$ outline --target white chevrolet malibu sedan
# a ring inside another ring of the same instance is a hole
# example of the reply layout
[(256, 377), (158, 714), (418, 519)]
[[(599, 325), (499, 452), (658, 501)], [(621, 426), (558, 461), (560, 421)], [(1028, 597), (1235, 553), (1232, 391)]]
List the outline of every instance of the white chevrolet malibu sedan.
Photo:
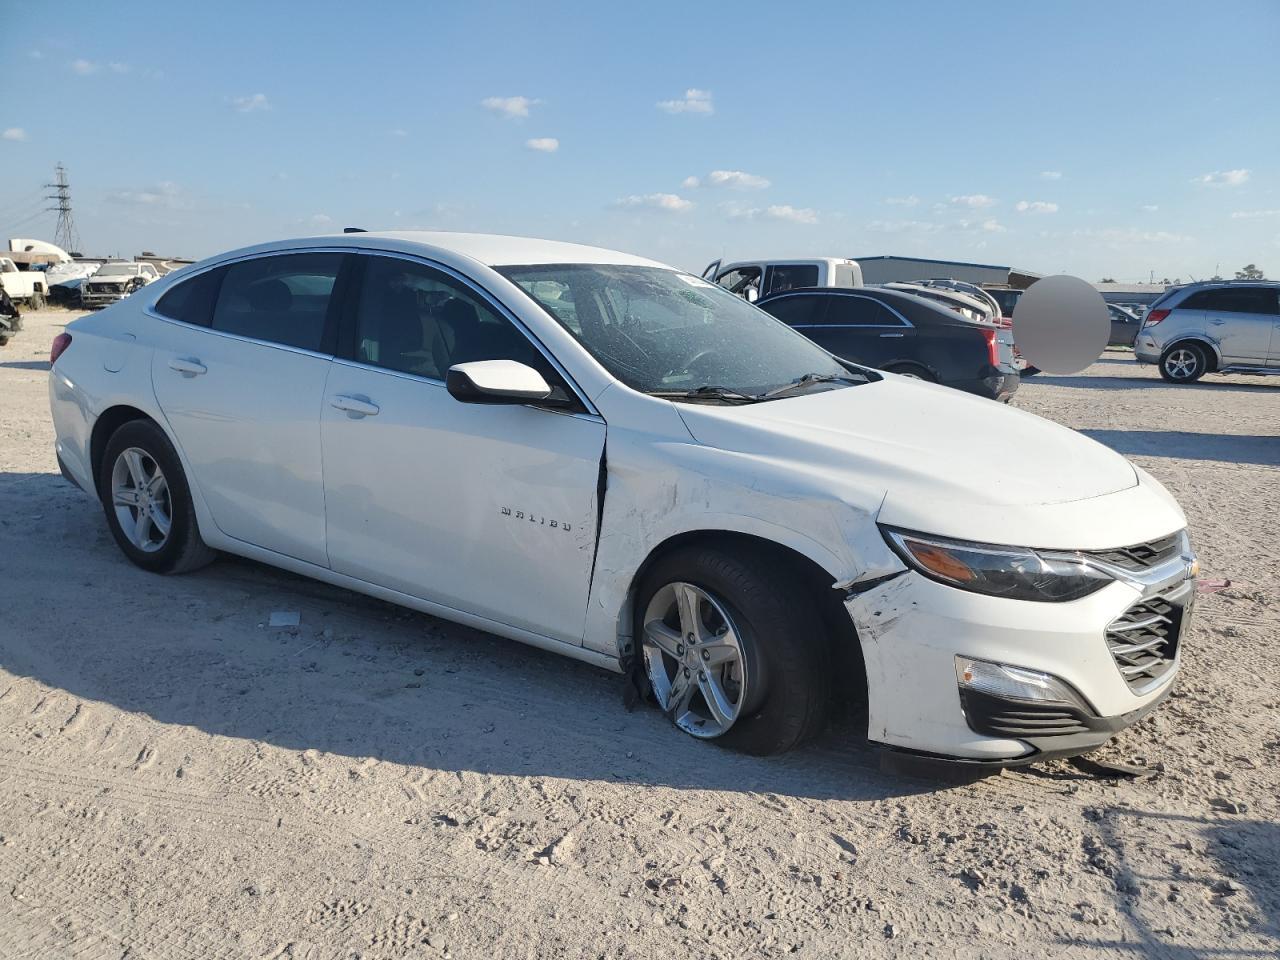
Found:
[(1088, 751), (1152, 709), (1171, 689), (1194, 590), (1195, 564), (1179, 506), (1154, 479), (1109, 449), (1053, 423), (989, 401), (842, 362), (744, 300), (690, 274), (627, 254), (559, 242), (446, 233), (354, 233), (243, 248), (174, 273), (99, 313), (73, 322), (55, 343), (49, 390), (62, 472), (101, 502), (113, 536), (129, 560), (159, 574), (193, 570), (224, 550), (632, 675), (681, 731), (757, 754), (782, 752), (820, 731), (834, 699), (864, 702), (870, 739), (898, 751), (998, 765)]

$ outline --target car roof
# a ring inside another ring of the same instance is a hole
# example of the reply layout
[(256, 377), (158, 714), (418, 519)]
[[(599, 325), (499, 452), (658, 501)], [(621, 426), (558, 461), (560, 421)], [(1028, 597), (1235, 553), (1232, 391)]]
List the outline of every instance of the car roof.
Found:
[(927, 309), (949, 320), (964, 320), (961, 315), (941, 305), (940, 301), (935, 300), (904, 291), (892, 289), (877, 285), (868, 285), (856, 287), (798, 287), (772, 293), (756, 301), (757, 305), (789, 295), (796, 294), (841, 296), (860, 295), (900, 305), (908, 305), (914, 308)]
[(427, 255), (462, 257), (490, 267), (567, 263), (623, 265), (675, 269), (668, 265), (623, 252), (568, 242), (502, 235), (432, 231), (363, 231), (306, 237), (272, 242), (219, 255), (218, 259), (287, 250), (294, 248), (320, 246), (390, 250)]

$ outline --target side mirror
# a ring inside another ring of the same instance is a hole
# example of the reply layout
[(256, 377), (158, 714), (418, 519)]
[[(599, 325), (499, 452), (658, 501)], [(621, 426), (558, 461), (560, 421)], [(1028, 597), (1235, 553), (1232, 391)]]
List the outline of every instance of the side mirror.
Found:
[(546, 400), (552, 396), (552, 389), (539, 372), (524, 364), (510, 360), (487, 360), (455, 364), (446, 373), (446, 389), (457, 401), (468, 403), (497, 404), (524, 404)]

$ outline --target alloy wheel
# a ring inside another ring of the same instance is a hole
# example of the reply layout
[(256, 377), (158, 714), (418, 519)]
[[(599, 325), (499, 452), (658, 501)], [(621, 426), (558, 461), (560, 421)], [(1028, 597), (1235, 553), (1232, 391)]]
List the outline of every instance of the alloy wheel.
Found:
[(746, 698), (748, 679), (740, 634), (722, 604), (704, 590), (686, 582), (672, 582), (655, 592), (647, 607), (643, 621), (642, 649), (649, 678), (659, 705), (679, 727), (695, 737), (711, 739), (725, 734), (738, 718)]
[(1196, 353), (1187, 348), (1179, 348), (1169, 353), (1165, 360), (1165, 370), (1171, 378), (1180, 380), (1191, 378), (1197, 373), (1200, 361)]
[(111, 502), (121, 529), (132, 545), (143, 552), (150, 553), (160, 550), (168, 540), (172, 525), (172, 503), (168, 483), (157, 461), (143, 449), (129, 446), (119, 454), (113, 466), (111, 477)]

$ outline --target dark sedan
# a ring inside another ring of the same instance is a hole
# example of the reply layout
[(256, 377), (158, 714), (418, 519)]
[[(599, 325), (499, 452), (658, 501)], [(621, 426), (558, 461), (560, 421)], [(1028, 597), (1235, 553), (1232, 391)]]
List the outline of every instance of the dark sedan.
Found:
[(998, 328), (973, 322), (926, 299), (881, 288), (862, 287), (846, 289), (828, 288), (793, 289), (758, 301), (757, 305), (839, 357), (867, 366), (938, 383), (995, 400), (1007, 401), (1017, 389), (1020, 379), (1008, 359), (1003, 357)]

